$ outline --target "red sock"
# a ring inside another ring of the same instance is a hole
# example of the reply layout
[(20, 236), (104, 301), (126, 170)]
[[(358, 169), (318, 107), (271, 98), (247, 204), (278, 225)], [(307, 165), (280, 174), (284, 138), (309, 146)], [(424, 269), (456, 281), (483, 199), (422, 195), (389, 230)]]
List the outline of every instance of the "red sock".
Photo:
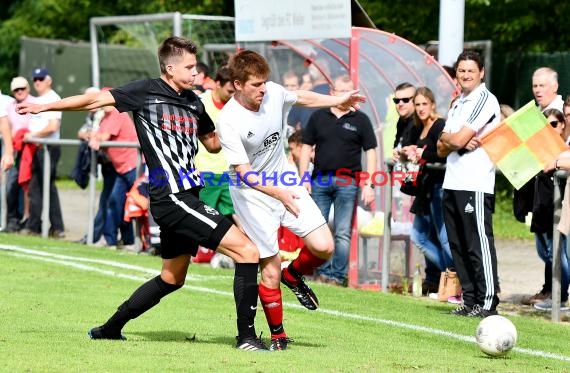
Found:
[(274, 289), (269, 288), (260, 283), (259, 286), (259, 296), (271, 333), (272, 339), (286, 337), (286, 334), (283, 327), (283, 316), (282, 297), (280, 288)]
[(293, 276), (299, 274), (299, 278), (304, 275), (312, 275), (315, 269), (319, 267), (326, 262), (326, 259), (322, 259), (317, 257), (313, 254), (305, 246), (301, 251), (298, 257), (291, 263), (289, 267), (289, 271)]

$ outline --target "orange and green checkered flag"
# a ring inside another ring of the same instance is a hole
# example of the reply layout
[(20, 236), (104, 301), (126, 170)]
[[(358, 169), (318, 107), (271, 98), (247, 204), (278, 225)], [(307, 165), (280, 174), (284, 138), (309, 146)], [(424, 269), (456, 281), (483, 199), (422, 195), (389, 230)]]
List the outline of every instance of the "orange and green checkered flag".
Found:
[(537, 107), (533, 100), (507, 118), (496, 128), (481, 139), (482, 145), (495, 165), (496, 165), (515, 188), (519, 189), (534, 176), (543, 169), (545, 165), (551, 162), (563, 151), (568, 149), (561, 137), (551, 126), (547, 125), (547, 119)]

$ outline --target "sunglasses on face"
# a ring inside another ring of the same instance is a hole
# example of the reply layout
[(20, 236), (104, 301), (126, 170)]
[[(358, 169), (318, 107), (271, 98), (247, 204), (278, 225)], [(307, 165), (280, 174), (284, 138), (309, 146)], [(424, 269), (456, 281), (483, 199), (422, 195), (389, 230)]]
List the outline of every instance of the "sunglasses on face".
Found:
[(35, 77), (37, 78), (33, 78), (33, 80), (34, 82), (39, 81), (44, 81), (45, 79), (45, 77)]
[(12, 91), (14, 93), (18, 93), (18, 92), (26, 90), (26, 88), (17, 88)]
[(560, 122), (561, 124), (561, 122), (557, 120), (552, 120), (554, 121), (550, 121), (549, 124), (554, 128), (556, 128), (557, 127)]
[(410, 101), (413, 97), (409, 97), (405, 98), (393, 98), (394, 105), (395, 104), (399, 104), (401, 102), (405, 103), (409, 103)]

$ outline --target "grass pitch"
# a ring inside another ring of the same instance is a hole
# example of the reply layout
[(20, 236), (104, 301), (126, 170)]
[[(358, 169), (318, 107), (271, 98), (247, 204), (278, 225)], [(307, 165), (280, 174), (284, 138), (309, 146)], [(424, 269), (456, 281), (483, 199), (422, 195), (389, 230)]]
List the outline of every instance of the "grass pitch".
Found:
[[(287, 351), (266, 353), (241, 352), (234, 348), (236, 331), (232, 288), (233, 270), (213, 270), (207, 266), (191, 265), (185, 288), (167, 297), (156, 307), (128, 324), (123, 331), (128, 341), (92, 341), (86, 336), (89, 329), (104, 322), (138, 285), (157, 274), (160, 266), (159, 258), (81, 246), (72, 243), (0, 234), (0, 357), (0, 372), (156, 372), (171, 371), (194, 372), (387, 372), (410, 371), (433, 372), (521, 372), (544, 371), (570, 372), (569, 325), (555, 324), (540, 318), (507, 315), (517, 327), (519, 335), (517, 346), (506, 358), (490, 358), (480, 352), (474, 341), (474, 332), (479, 320), (449, 316), (450, 305), (405, 296), (311, 284), (319, 297), (321, 308), (316, 312), (302, 308), (288, 289), (283, 289), (285, 308), (285, 328), (295, 341)], [(258, 311), (256, 326), (267, 341), (269, 334), (263, 313)]]

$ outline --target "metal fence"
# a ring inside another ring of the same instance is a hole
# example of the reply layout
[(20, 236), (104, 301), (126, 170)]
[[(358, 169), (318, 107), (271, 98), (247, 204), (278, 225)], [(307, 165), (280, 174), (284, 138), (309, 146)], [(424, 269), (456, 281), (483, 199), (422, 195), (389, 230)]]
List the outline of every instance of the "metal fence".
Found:
[[(37, 150), (44, 152), (42, 201), (41, 232), (41, 237), (47, 238), (49, 234), (49, 224), (50, 226), (49, 214), (50, 200), (49, 196), (50, 186), (50, 169), (51, 159), (46, 145), (69, 146), (79, 146), (82, 140), (74, 139), (60, 139), (30, 138), (27, 142), (44, 145)], [(87, 243), (92, 245), (93, 241), (94, 222), (96, 198), (97, 162), (96, 152), (91, 149), (91, 163), (88, 188), (89, 192), (89, 198), (87, 222)], [(104, 141), (100, 143), (100, 148), (110, 148), (114, 147), (133, 148), (138, 148), (137, 175), (141, 175), (142, 165), (142, 158), (139, 143), (135, 142)], [(6, 178), (3, 174), (2, 181), (2, 195), (0, 209), (2, 211), (1, 224), (2, 228), (6, 227), (7, 223), (6, 198)], [(138, 250), (140, 247), (140, 241), (137, 236), (135, 244)]]
[[(554, 210), (553, 237), (553, 257), (552, 280), (552, 300), (559, 300), (561, 297), (561, 258), (564, 253), (563, 250), (566, 250), (566, 255), (570, 256), (570, 240), (566, 240), (567, 244), (565, 248), (562, 247), (561, 232), (557, 229), (559, 225), (562, 208), (562, 200), (560, 190), (560, 180), (569, 177), (570, 173), (565, 171), (558, 171), (554, 173), (554, 198), (553, 196)], [(391, 223), (392, 217), (392, 188), (386, 188), (384, 195), (384, 227), (382, 248), (389, 248), (382, 251), (381, 287), (383, 291), (387, 291), (389, 282), (390, 260), (390, 248), (392, 241)], [(551, 313), (551, 321), (560, 322), (560, 302), (553, 301)], [(388, 181), (385, 185), (391, 185), (392, 181), (393, 160), (388, 160), (385, 162), (387, 170)], [(433, 165), (427, 164), (426, 168), (444, 169), (445, 165)], [(566, 205), (565, 208), (570, 208)]]

